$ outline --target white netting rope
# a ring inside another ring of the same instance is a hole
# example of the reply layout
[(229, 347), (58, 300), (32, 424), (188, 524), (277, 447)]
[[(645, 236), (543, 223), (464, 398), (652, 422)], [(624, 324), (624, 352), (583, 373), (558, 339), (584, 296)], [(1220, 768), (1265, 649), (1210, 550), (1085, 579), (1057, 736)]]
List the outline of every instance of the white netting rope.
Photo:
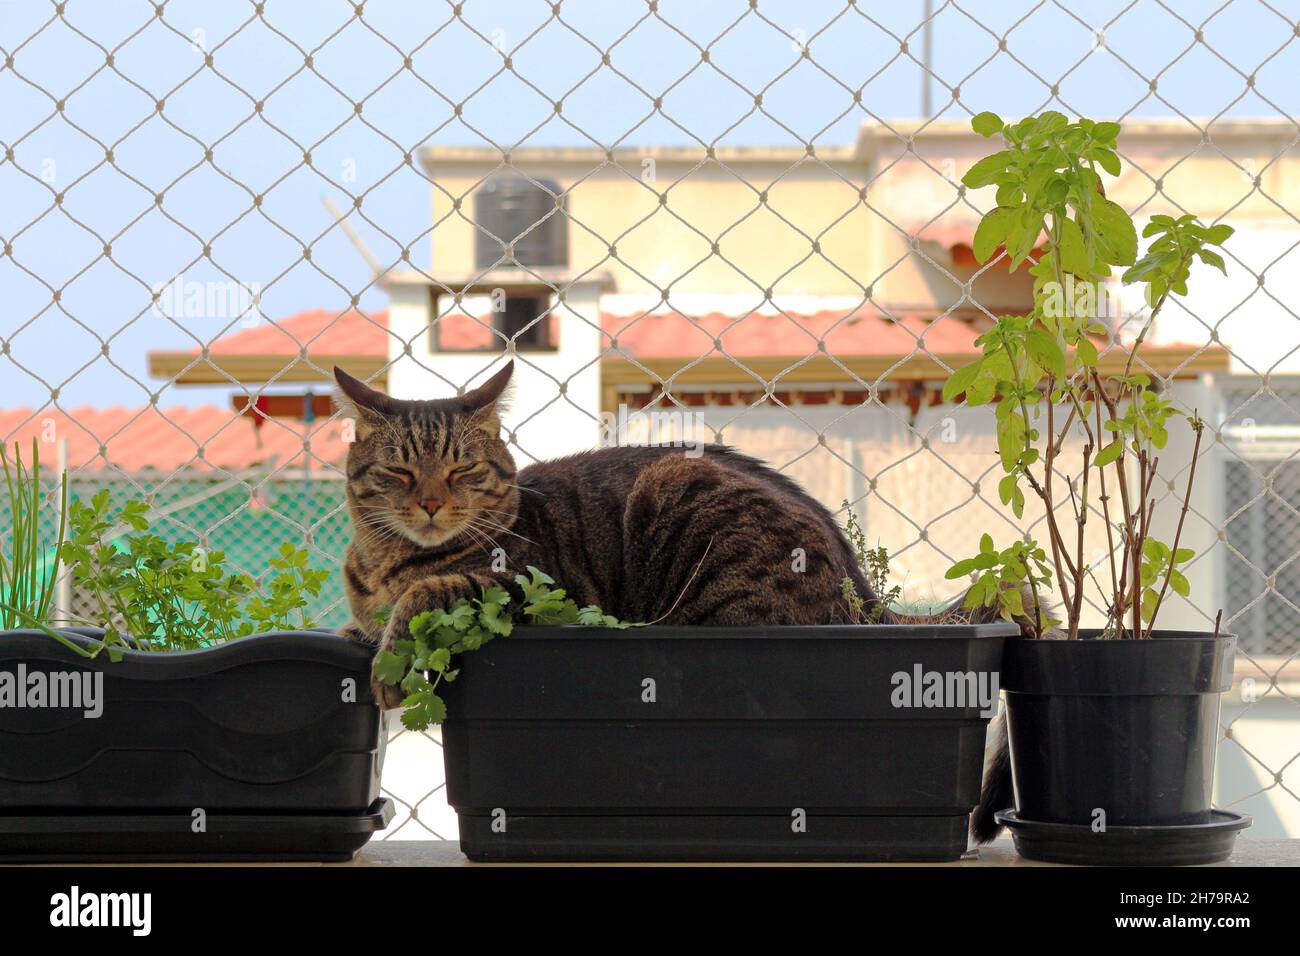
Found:
[[(616, 37), (598, 42), (586, 35), (562, 3), (537, 2), (536, 7), (549, 12), (508, 48), (466, 17), (474, 3), (447, 3), (445, 19), (421, 39), (390, 36), (367, 20), (367, 4), (355, 1), (334, 30), (309, 44), (276, 25), (273, 3), (249, 3), (243, 20), (203, 54), (193, 70), (166, 89), (154, 90), (137, 81), (119, 65), (124, 51), (148, 31), (163, 30), (188, 46), (194, 39), (168, 19), (168, 2), (154, 2), (136, 28), (109, 45), (78, 26), (77, 3), (50, 3), (48, 16), (29, 36), (13, 39), (8, 47), (0, 47), (0, 81), (17, 83), (48, 99), (49, 112), (25, 130), (4, 129), (0, 170), (8, 167), (27, 194), (43, 197), (47, 203), (33, 218), (0, 236), (0, 260), (48, 291), (49, 302), (0, 337), (0, 362), (48, 391), (47, 401), (31, 413), (34, 419), (56, 409), (97, 444), (98, 460), (78, 468), (73, 480), (119, 481), (134, 495), (158, 501), (201, 466), (207, 474), (243, 491), (245, 500), (198, 524), (177, 515), (173, 520), (203, 544), (244, 517), (275, 488), (290, 475), (288, 467), (273, 463), (255, 473), (228, 468), (207, 459), (206, 448), (224, 429), (248, 427), (234, 415), (214, 434), (195, 437), (173, 422), (171, 426), (194, 446), (190, 461), (166, 474), (144, 475), (120, 466), (113, 457), (114, 442), (133, 421), (154, 411), (163, 417), (160, 401), (181, 377), (200, 367), (216, 371), (218, 378), (251, 404), (276, 386), (289, 382), (290, 369), (306, 364), (326, 380), (331, 370), (315, 363), (313, 346), (327, 330), (302, 339), (270, 317), (260, 320), (280, 330), (297, 353), (286, 355), (284, 368), (271, 371), (261, 385), (249, 386), (213, 360), (212, 346), (219, 338), (239, 329), (246, 312), (235, 314), (213, 334), (198, 335), (181, 320), (169, 319), (178, 338), (195, 348), (192, 362), (161, 384), (145, 382), (115, 358), (114, 340), (149, 313), (157, 298), (153, 283), (114, 256), (114, 250), (147, 215), (160, 215), (197, 244), (198, 252), (185, 268), (203, 265), (237, 284), (243, 280), (234, 268), (225, 267), (213, 246), (243, 223), (256, 222), (300, 247), (299, 257), (260, 284), (265, 293), (298, 268), (309, 268), (337, 292), (337, 318), (364, 321), (391, 338), (398, 336), (362, 306), (362, 297), (374, 289), (379, 277), (350, 289), (317, 262), (312, 253), (326, 238), (337, 235), (338, 221), (311, 235), (300, 235), (268, 211), (268, 196), (298, 172), (309, 171), (349, 203), (343, 218), (361, 223), (392, 246), (380, 270), (399, 269), (422, 274), (432, 287), (453, 300), (455, 311), (501, 338), (501, 332), (464, 307), (464, 290), (446, 285), (443, 278), (413, 261), (414, 251), (450, 222), (468, 223), (475, 231), (483, 231), (464, 209), (474, 191), (496, 172), (516, 172), (543, 188), (532, 171), (515, 163), (513, 155), (549, 124), (556, 123), (598, 151), (601, 159), (563, 187), (567, 194), (602, 172), (613, 170), (655, 198), (652, 210), (616, 235), (605, 236), (559, 201), (551, 215), (565, 216), (570, 226), (605, 246), (607, 254), (564, 282), (554, 282), (542, 272), (518, 263), (504, 246), (501, 264), (517, 269), (550, 289), (557, 301), (552, 309), (568, 311), (601, 332), (601, 315), (579, 315), (567, 301), (575, 285), (615, 262), (658, 294), (659, 303), (625, 318), (606, 353), (626, 360), (643, 373), (646, 383), (662, 392), (662, 401), (684, 408), (679, 380), (710, 356), (721, 356), (750, 380), (757, 397), (736, 407), (727, 419), (712, 426), (718, 438), (725, 440), (729, 431), (744, 425), (758, 408), (779, 408), (807, 444), (774, 464), (788, 468), (817, 453), (826, 453), (859, 480), (861, 492), (850, 497), (855, 506), (871, 501), (896, 516), (914, 538), (887, 542), (897, 556), (913, 549), (933, 551), (932, 560), (954, 558), (933, 537), (937, 526), (960, 513), (969, 522), (973, 508), (980, 522), (994, 517), (1007, 530), (1015, 526), (1002, 507), (985, 494), (997, 472), (992, 457), (983, 472), (972, 474), (945, 458), (930, 429), (920, 430), (914, 420), (881, 396), (894, 372), (919, 355), (943, 361), (929, 351), (924, 337), (900, 322), (896, 326), (913, 338), (911, 349), (876, 378), (864, 379), (825, 346), (829, 333), (853, 321), (861, 309), (873, 308), (889, 319), (897, 318), (873, 293), (877, 284), (912, 260), (920, 260), (953, 285), (956, 303), (936, 311), (933, 322), (945, 321), (957, 308), (973, 308), (987, 316), (992, 314), (972, 296), (972, 284), (989, 266), (964, 281), (926, 250), (923, 234), (956, 208), (979, 215), (956, 176), (937, 167), (913, 146), (939, 114), (964, 118), (984, 107), (964, 100), (962, 88), (993, 62), (1004, 57), (1019, 68), (1024, 79), (1042, 85), (1041, 107), (1078, 113), (1062, 94), (1062, 84), (1094, 54), (1103, 51), (1146, 88), (1134, 102), (1112, 112), (1121, 121), (1153, 101), (1200, 135), (1198, 146), (1157, 173), (1143, 169), (1133, 156), (1125, 156), (1126, 165), (1150, 180), (1150, 194), (1142, 208), (1157, 200), (1179, 211), (1185, 207), (1165, 189), (1168, 177), (1201, 148), (1212, 150), (1250, 181), (1250, 190), (1236, 203), (1223, 210), (1221, 218), (1230, 220), (1234, 210), (1255, 193), (1273, 205), (1278, 216), (1300, 226), (1300, 216), (1264, 190), (1264, 174), (1300, 141), (1300, 129), (1282, 107), (1267, 98), (1257, 82), (1259, 72), (1296, 41), (1300, 26), (1267, 2), (1257, 4), (1276, 16), (1279, 44), (1264, 60), (1245, 70), (1214, 48), (1207, 38), (1207, 28), (1245, 0), (1228, 0), (1200, 23), (1190, 22), (1168, 2), (1154, 4), (1190, 34), (1188, 44), (1156, 72), (1145, 73), (1104, 41), (1141, 2), (1134, 0), (1101, 25), (1090, 24), (1067, 4), (1058, 1), (1033, 3), (1009, 25), (996, 30), (983, 22), (971, 3), (937, 2), (928, 23), (956, 24), (970, 35), (970, 44), (987, 44), (990, 52), (954, 82), (944, 78), (940, 69), (930, 69), (917, 55), (926, 21), (918, 19), (905, 34), (889, 28), (865, 3), (847, 2), (807, 37), (782, 25), (756, 2), (738, 4), (736, 16), (710, 38), (693, 35), (652, 2)], [(1277, 491), (1275, 477), (1298, 460), (1294, 450), (1277, 460), (1263, 462), (1243, 456), (1220, 429), (1202, 454), (1217, 453), (1239, 463), (1258, 483), (1258, 489), (1230, 513), (1206, 514), (1193, 508), (1194, 516), (1217, 534), (1218, 545), (1257, 578), (1255, 596), (1224, 623), (1228, 627), (1263, 602), (1281, 602), (1300, 620), (1296, 594), (1285, 592), (1278, 582), (1300, 562), (1300, 512)], [(96, 362), (105, 362), (139, 390), (140, 411), (106, 434), (95, 434), (74, 419), (62, 403), (62, 392), (80, 374)], [(1205, 49), (1241, 79), (1242, 93), (1208, 120), (1197, 122), (1161, 92), (1161, 79), (1194, 49)], [(397, 732), (389, 743), (390, 763), (399, 749), (436, 766), (437, 779), (400, 794), (390, 779), (385, 788), (406, 814), (386, 837), (409, 838), (416, 829), (435, 836), (450, 836), (451, 818), (445, 814), (437, 736)], [(1252, 95), (1290, 122), (1290, 142), (1281, 141), (1278, 153), (1258, 168), (1248, 169), (1214, 141), (1213, 126), (1234, 104)], [(714, 346), (666, 377), (619, 344), (618, 336), (651, 317), (656, 309), (673, 309)], [(728, 317), (722, 332), (709, 329), (685, 306), (675, 307), (673, 286), (709, 260), (718, 260), (751, 285), (756, 305)], [(776, 287), (810, 261), (828, 266), (857, 291), (857, 302), (820, 334), (812, 333), (798, 315), (781, 305)], [(753, 208), (721, 231), (704, 230), (673, 207), (669, 199), (675, 187), (706, 166), (723, 171), (752, 192)], [(655, 281), (633, 262), (619, 256), (619, 245), (654, 216), (668, 216), (708, 249), (670, 282)], [(500, 58), (500, 67), (463, 96), (449, 95), (416, 68), (420, 52), (453, 29), (483, 44)], [(811, 163), (855, 193), (857, 198), (816, 232), (810, 232), (777, 209), (769, 197), (774, 185)], [(722, 242), (749, 219), (760, 214), (770, 217), (807, 244), (807, 252), (781, 275), (759, 279), (746, 274), (743, 264), (725, 254)], [(469, 191), (454, 195), (420, 168), (419, 146), (450, 129), (462, 130), (501, 154), (495, 169), (486, 170)], [(823, 247), (832, 230), (860, 211), (876, 217), (907, 242), (903, 253), (871, 277), (856, 275), (829, 256)], [(765, 98), (800, 67), (810, 68), (847, 95), (850, 104), (811, 135), (802, 135), (766, 105)], [(102, 160), (68, 183), (54, 187), (17, 158), (25, 142), (52, 121), (65, 123), (103, 152)], [(301, 142), (268, 116), (267, 104), (300, 76), (313, 78), (350, 107), (349, 116), (310, 142)], [(893, 134), (902, 148), (897, 157), (882, 164), (867, 182), (853, 181), (838, 165), (820, 156), (817, 144), (838, 123), (853, 116), (871, 122), (879, 129)], [(748, 182), (743, 171), (728, 166), (717, 144), (752, 118), (761, 118), (804, 152), (765, 186)], [(624, 132), (605, 143), (565, 116), (565, 103), (595, 76), (608, 73), (644, 98), (644, 113), (629, 114)], [(73, 323), (100, 343), (100, 353), (58, 380), (49, 380), (32, 362), (20, 360), (13, 346), (24, 334), (59, 315)], [(356, 190), (312, 159), (336, 133), (352, 121), (363, 125), (368, 134), (389, 144), (401, 160), (365, 188)], [(865, 90), (899, 63), (923, 71), (942, 93), (933, 117), (905, 131), (868, 107)], [(149, 186), (120, 165), (116, 155), (133, 135), (152, 121), (160, 122), (194, 146), (198, 158), (162, 186)], [(729, 353), (722, 342), (725, 333), (751, 320), (761, 311), (779, 318), (806, 338), (807, 354), (768, 377), (744, 357)], [(551, 105), (551, 112), (525, 133), (503, 143), (468, 118), (466, 105), (495, 84), (507, 79), (518, 83)], [(273, 132), (300, 155), (300, 161), (267, 184), (255, 190), (214, 160), (215, 153), (241, 131), (253, 125)], [(153, 101), (155, 109), (116, 138), (104, 141), (69, 116), (69, 102), (93, 82), (114, 82)], [(399, 78), (412, 78), (445, 104), (450, 114), (409, 142), (400, 142), (367, 114), (367, 104)], [(698, 150), (698, 162), (667, 184), (650, 184), (620, 161), (620, 153), (651, 120), (665, 121)], [(106, 333), (67, 305), (66, 296), (82, 277), (105, 264), (138, 285), (141, 307), (121, 326)], [(260, 94), (251, 94), (221, 68), (222, 49), (251, 34), (266, 34), (293, 48), (303, 61), (297, 69)], [(1043, 75), (1016, 51), (1018, 31), (1034, 18), (1055, 11), (1093, 38), (1093, 45), (1054, 79)], [(937, 177), (937, 188), (952, 190), (950, 202), (928, 209), (924, 225), (894, 221), (869, 195), (869, 186), (884, 179), (903, 161), (921, 164)], [(381, 187), (413, 173), (446, 202), (451, 210), (414, 235), (402, 238), (368, 210), (367, 199)], [(247, 205), (215, 231), (199, 232), (167, 208), (167, 195), (200, 169), (214, 172), (243, 195)], [(215, 80), (246, 101), (246, 114), (217, 137), (207, 140), (183, 127), (167, 112), (167, 102), (200, 78)], [(99, 50), (103, 62), (84, 76), (69, 77), (64, 93), (56, 96), (29, 75), (23, 52), (44, 34), (67, 31)], [(61, 282), (42, 275), (40, 266), (28, 267), (21, 249), (26, 235), (51, 218), (79, 230), (99, 244), (101, 252)], [(666, 101), (690, 79), (702, 77), (748, 99), (751, 106), (717, 135), (705, 138), (695, 133), (688, 122), (674, 118)], [(875, 67), (856, 87), (817, 61), (814, 49), (818, 38), (866, 24), (896, 44), (898, 50)], [(846, 405), (830, 418), (813, 419), (802, 406), (777, 394), (793, 373), (817, 359), (830, 359), (846, 382), (866, 392), (864, 406)], [(911, 517), (905, 504), (892, 500), (881, 487), (894, 474), (923, 463), (940, 468), (969, 487), (969, 495), (930, 517)], [(548, 94), (519, 64), (521, 52), (554, 42), (547, 34), (555, 28), (589, 48), (600, 60), (559, 95)], [(773, 63), (768, 80), (757, 87), (732, 75), (719, 63), (718, 46), (742, 27), (751, 30), (761, 25), (792, 45), (790, 63)], [(107, 169), (143, 193), (139, 213), (106, 235), (71, 213), (65, 200), (72, 190), (106, 188), (93, 176)], [(1245, 553), (1226, 539), (1225, 527), (1253, 507), (1275, 503), (1290, 526), (1297, 548), (1272, 567), (1260, 567), (1256, 555)], [(914, 439), (913, 449), (869, 472), (858, 457), (835, 440), (835, 427), (862, 414), (865, 407), (880, 413)], [(647, 88), (619, 59), (643, 26), (691, 51), (696, 61), (676, 79), (657, 90)], [(393, 65), (376, 65), (377, 83), (362, 97), (351, 95), (319, 66), (324, 51), (356, 42), (357, 29), (391, 52)], [(1300, 322), (1300, 315), (1266, 286), (1267, 267), (1257, 272), (1235, 256), (1230, 243), (1225, 252), (1235, 267), (1255, 277), (1258, 286), (1217, 321), (1206, 321), (1196, 314), (1191, 304), (1179, 301), (1178, 306), (1205, 331), (1204, 350), (1222, 345), (1219, 334), (1222, 324), (1259, 296)], [(271, 508), (322, 561), (337, 561), (337, 550), (324, 548), (316, 538), (325, 526), (342, 518), (342, 499), (309, 521)], [(556, 377), (520, 351), (514, 357), (550, 379), (557, 391), (549, 401), (538, 398), (535, 412), (515, 426), (515, 433), (559, 402), (591, 415), (569, 395), (569, 386), (600, 357), (568, 371), (567, 377)], [(1297, 703), (1279, 677), (1300, 651), (1300, 641), (1293, 640), (1279, 652), (1257, 662), (1264, 697), (1275, 696)], [(1227, 408), (1228, 418), (1260, 396), (1275, 400), (1290, 413), (1290, 424), (1300, 424), (1300, 399), (1274, 390), (1272, 376), (1275, 365), (1255, 370), (1259, 389)], [(1227, 724), (1224, 734), (1273, 777), (1271, 785), (1300, 800), (1296, 786), (1285, 783), (1282, 775), (1300, 756), (1300, 750), (1279, 766), (1270, 766), (1232, 734), (1240, 715)], [(294, 467), (309, 466), (338, 481), (338, 463), (319, 456), (308, 438), (301, 443), (302, 456)], [(388, 352), (399, 357), (381, 363), (384, 374), (398, 361), (419, 361), (415, 347), (426, 328)], [(270, 416), (263, 427), (283, 430), (301, 440), (300, 430)], [(428, 374), (455, 388), (468, 383), (448, 381), (436, 368), (423, 365)], [(1213, 622), (1213, 608), (1199, 608), (1208, 622)], [(1160, 476), (1172, 482), (1186, 475), (1182, 472)], [(1173, 483), (1161, 493), (1166, 498), (1175, 494)], [(532, 460), (526, 448), (519, 447), (523, 460)], [(1042, 515), (1030, 519), (1030, 528), (1043, 521)], [(512, 343), (503, 341), (503, 349), (514, 352)], [(483, 269), (476, 278), (485, 278), (492, 269)], [(418, 742), (424, 753), (407, 746)], [(1286, 252), (1270, 264), (1277, 267)]]

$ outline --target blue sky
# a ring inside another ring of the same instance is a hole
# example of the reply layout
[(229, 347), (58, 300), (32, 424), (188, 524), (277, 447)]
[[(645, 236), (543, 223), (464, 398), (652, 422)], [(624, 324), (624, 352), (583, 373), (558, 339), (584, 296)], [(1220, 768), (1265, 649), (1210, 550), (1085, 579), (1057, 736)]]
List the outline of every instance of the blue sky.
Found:
[[(449, 4), (427, 0), (367, 0), (360, 20), (347, 0), (267, 0), (260, 18), (247, 0), (170, 0), (159, 17), (150, 0), (69, 0), (61, 18), (47, 0), (0, 0), (0, 240), (13, 246), (0, 267), (0, 404), (42, 405), (57, 386), (60, 404), (141, 405), (160, 384), (146, 375), (144, 351), (212, 339), (230, 318), (193, 318), (183, 327), (147, 311), (151, 286), (182, 272), (191, 281), (231, 277), (263, 288), (262, 310), (273, 319), (312, 307), (341, 310), (368, 281), (368, 270), (321, 206), (324, 195), (346, 208), (362, 193), (365, 218), (351, 221), (380, 259), (391, 263), (409, 243), (416, 265), (429, 265), (430, 186), (402, 161), (403, 153), (427, 142), (478, 145), (776, 145), (849, 143), (864, 118), (916, 117), (921, 109), (921, 70), (899, 45), (920, 56), (921, 0), (759, 2), (755, 12), (747, 0), (659, 0), (655, 15), (635, 0), (564, 0), (558, 21), (542, 0), (467, 0), (457, 21)], [(960, 103), (939, 82), (932, 85), (935, 114), (962, 118), (988, 108), (1012, 117), (1046, 106), (1052, 94), (1034, 74), (1061, 85), (1058, 107), (1096, 117), (1300, 115), (1300, 0), (1236, 0), (1214, 17), (1222, 0), (1101, 0), (1063, 5), (1025, 0), (934, 1), (934, 70), (948, 85), (960, 85)], [(169, 388), (160, 403), (226, 402), (224, 390)], [(386, 296), (373, 289), (362, 295), (363, 307), (383, 309)], [(739, 85), (763, 93), (764, 117)], [(997, 38), (1028, 13), (999, 52)], [(1160, 80), (1156, 94), (1134, 71)], [(1224, 61), (1255, 77), (1254, 89)], [(519, 76), (503, 73), (503, 49)], [(365, 101), (359, 116), (347, 98)], [(647, 96), (663, 96), (661, 113)]]

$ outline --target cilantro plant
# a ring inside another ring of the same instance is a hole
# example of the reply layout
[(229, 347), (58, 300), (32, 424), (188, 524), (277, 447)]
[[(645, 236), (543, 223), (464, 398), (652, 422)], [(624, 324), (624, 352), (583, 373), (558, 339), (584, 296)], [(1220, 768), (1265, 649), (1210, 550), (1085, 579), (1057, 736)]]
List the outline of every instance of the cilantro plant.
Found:
[[(1182, 508), (1172, 545), (1151, 535), (1157, 465), (1178, 411), (1134, 366), (1144, 340), (1172, 295), (1185, 296), (1192, 266), (1198, 261), (1227, 272), (1217, 248), (1234, 233), (1228, 224), (1203, 225), (1192, 216), (1153, 216), (1141, 235), (1151, 241), (1140, 259), (1135, 225), (1123, 207), (1106, 197), (1102, 174), (1117, 176), (1122, 169), (1115, 146), (1121, 125), (1081, 119), (1073, 123), (1056, 111), (1010, 123), (987, 111), (972, 119), (972, 129), (986, 137), (1001, 137), (1004, 147), (975, 163), (962, 179), (967, 188), (996, 187), (996, 206), (983, 217), (974, 235), (973, 250), (981, 263), (1005, 258), (1012, 272), (1029, 260), (1035, 301), (1029, 314), (1000, 316), (978, 340), (981, 357), (955, 372), (945, 386), (944, 399), (994, 406), (998, 454), (1004, 475), (998, 485), (1000, 501), (1021, 518), (1029, 491), (1044, 505), (1047, 544), (1029, 538), (999, 550), (985, 533), (978, 553), (951, 566), (948, 578), (977, 575), (966, 606), (998, 606), (1004, 619), (1027, 614), (1038, 637), (1052, 622), (1045, 612), (1047, 591), (1055, 585), (1069, 638), (1077, 638), (1086, 583), (1091, 582), (1108, 606), (1105, 637), (1149, 638), (1167, 590), (1186, 596), (1190, 585), (1180, 568), (1195, 555), (1180, 544), (1205, 423), (1195, 413), (1185, 418), (1195, 437)], [(1098, 344), (1111, 335), (1103, 309), (1110, 301), (1103, 284), (1115, 267), (1123, 267), (1122, 282), (1143, 284), (1148, 311), (1120, 369), (1104, 370)], [(1104, 583), (1084, 556), (1084, 532), (1094, 501), (1101, 504), (1109, 548)], [(1069, 434), (1082, 436), (1083, 448), (1078, 470), (1070, 474), (1060, 453)], [(1028, 584), (1035, 606), (1025, 610), (1020, 589)], [(1067, 504), (1074, 527), (1060, 516)]]
[(147, 504), (137, 500), (128, 501), (119, 512), (114, 510), (107, 489), (96, 494), (88, 504), (74, 498), (69, 507), (69, 537), (63, 548), (64, 559), (71, 567), (74, 585), (93, 604), (95, 623), (104, 628), (103, 646), (164, 650), (201, 648), (262, 631), (308, 628), (314, 624), (307, 612), (309, 598), (318, 596), (329, 572), (309, 567), (309, 554), (287, 542), (281, 545), (264, 580), (259, 582), (245, 574), (227, 568), (223, 551), (206, 551), (191, 541), (170, 542), (150, 530)]
[(437, 691), (442, 681), (454, 682), (460, 670), (453, 667), (453, 656), (478, 649), (496, 637), (510, 636), (516, 624), (576, 625), (621, 628), (642, 626), (621, 621), (592, 605), (580, 608), (553, 579), (530, 564), (527, 577), (517, 574), (514, 579), (524, 599), (517, 607), (523, 619), (518, 621), (510, 607), (513, 597), (502, 587), (483, 588), (481, 597), (471, 600), (461, 599), (449, 608), (424, 612), (411, 619), (409, 639), (396, 640), (392, 648), (381, 651), (374, 661), (373, 674), (380, 683), (400, 686), (404, 693), (402, 722), (408, 729), (423, 730), (446, 719), (447, 707)]

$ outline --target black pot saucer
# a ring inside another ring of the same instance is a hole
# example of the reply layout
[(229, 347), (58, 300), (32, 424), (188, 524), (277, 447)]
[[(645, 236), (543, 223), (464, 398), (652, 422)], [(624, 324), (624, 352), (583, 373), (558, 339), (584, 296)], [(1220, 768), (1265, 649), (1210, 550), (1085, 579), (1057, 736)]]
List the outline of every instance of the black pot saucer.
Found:
[(1011, 809), (997, 812), (996, 820), (1011, 831), (1018, 853), (1027, 859), (1045, 862), (1102, 866), (1165, 866), (1200, 865), (1222, 862), (1230, 856), (1238, 833), (1254, 822), (1250, 815), (1212, 809), (1207, 823), (1166, 826), (1110, 826), (1098, 833), (1086, 824), (1051, 823), (1023, 820)]

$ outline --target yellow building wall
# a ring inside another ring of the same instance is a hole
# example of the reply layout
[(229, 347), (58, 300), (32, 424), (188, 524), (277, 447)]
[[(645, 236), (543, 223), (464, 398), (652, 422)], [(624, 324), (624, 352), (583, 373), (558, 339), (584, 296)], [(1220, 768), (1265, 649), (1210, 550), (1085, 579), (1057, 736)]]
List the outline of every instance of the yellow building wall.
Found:
[[(723, 150), (711, 161), (698, 149), (654, 149), (607, 154), (595, 149), (524, 149), (511, 155), (511, 164), (531, 175), (552, 179), (568, 190), (570, 263), (572, 272), (608, 271), (617, 293), (743, 295), (760, 302), (765, 294), (864, 298), (868, 289), (877, 303), (894, 310), (942, 310), (960, 303), (963, 287), (945, 274), (946, 246), (972, 235), (981, 213), (994, 205), (992, 188), (964, 195), (955, 187), (967, 168), (997, 145), (956, 122), (939, 122), (918, 130), (895, 123), (896, 133), (866, 126), (856, 145), (820, 152), (815, 160), (796, 150), (755, 148)], [(1192, 212), (1208, 221), (1224, 215), (1237, 227), (1280, 220), (1281, 208), (1300, 208), (1300, 151), (1292, 146), (1293, 131), (1265, 122), (1229, 121), (1214, 125), (1212, 146), (1186, 124), (1133, 120), (1120, 141), (1125, 169), (1107, 193), (1142, 219), (1156, 213)], [(490, 149), (431, 147), (421, 155), (434, 183), (432, 248), (434, 276), (474, 275), (473, 193), (483, 178), (501, 169), (501, 153)], [(978, 298), (1000, 304), (1017, 299), (1016, 283), (992, 273), (981, 280)], [(933, 242), (914, 247), (910, 236), (918, 231)]]
[[(869, 267), (864, 239), (870, 216), (860, 203), (865, 166), (842, 154), (827, 161), (835, 170), (797, 154), (755, 149), (754, 155), (720, 153), (718, 162), (701, 162), (699, 151), (621, 154), (609, 165), (598, 151), (535, 151), (512, 157), (515, 167), (534, 177), (552, 179), (568, 190), (570, 271), (608, 270), (618, 293), (739, 294), (861, 295), (860, 278)], [(483, 178), (499, 166), (500, 154), (434, 148), (424, 154), (427, 172), (434, 181), (432, 251), (435, 275), (471, 275), (474, 271), (473, 193)]]
[[(970, 238), (981, 214), (995, 205), (992, 187), (963, 194), (958, 188), (961, 177), (977, 159), (999, 148), (999, 140), (984, 140), (962, 123), (939, 122), (920, 130), (901, 123), (893, 127), (904, 136), (867, 126), (859, 140), (859, 150), (870, 162), (869, 203), (881, 214), (868, 222), (870, 257), (868, 272), (878, 299), (900, 309), (934, 307), (942, 309), (958, 303), (963, 290), (941, 271), (910, 251), (908, 234), (925, 226), (920, 235), (951, 241), (963, 235)], [(1200, 133), (1185, 123), (1131, 121), (1119, 140), (1123, 169), (1118, 179), (1106, 178), (1108, 195), (1134, 214), (1140, 224), (1155, 213), (1178, 215), (1188, 211), (1208, 222), (1222, 217), (1239, 228), (1288, 218), (1280, 207), (1295, 209), (1300, 202), (1300, 150), (1293, 145), (1295, 127), (1255, 121), (1228, 121), (1211, 125), (1212, 144), (1202, 142)], [(1001, 276), (988, 278), (1006, 287)]]

